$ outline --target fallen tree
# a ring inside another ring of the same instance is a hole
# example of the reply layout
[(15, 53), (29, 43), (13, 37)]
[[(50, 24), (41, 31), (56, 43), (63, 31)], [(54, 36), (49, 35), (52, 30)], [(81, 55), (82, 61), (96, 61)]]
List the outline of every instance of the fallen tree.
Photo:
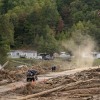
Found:
[[(30, 98), (41, 96), (54, 92), (60, 90), (65, 90), (63, 89), (69, 90), (77, 88), (75, 89), (77, 89), (80, 84), (84, 84), (85, 82), (89, 83), (97, 81), (96, 82), (98, 81), (94, 79), (92, 79), (85, 81), (81, 81), (75, 82), (65, 85), (64, 85), (51, 89), (41, 92), (34, 94), (28, 95), (24, 97), (20, 98), (17, 99), (20, 100), (26, 100)], [(100, 83), (100, 80), (98, 80), (99, 81)], [(88, 86), (87, 85), (87, 87), (88, 87)]]
[(4, 70), (4, 67), (8, 65), (9, 61), (6, 62), (6, 64), (5, 62), (3, 66), (0, 66), (0, 70)]
[(27, 99), (39, 96), (45, 95), (52, 92), (56, 91), (63, 88), (65, 86), (61, 86), (48, 90), (38, 93), (30, 95), (20, 98), (17, 99), (19, 100), (27, 100)]

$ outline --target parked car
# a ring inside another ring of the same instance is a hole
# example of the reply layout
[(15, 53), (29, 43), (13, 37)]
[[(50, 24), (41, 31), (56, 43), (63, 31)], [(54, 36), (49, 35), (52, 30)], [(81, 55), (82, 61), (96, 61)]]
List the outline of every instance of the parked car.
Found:
[(92, 52), (94, 59), (100, 59), (100, 52)]
[(41, 58), (44, 60), (53, 60), (54, 59), (53, 55), (51, 55), (48, 53), (41, 53), (38, 55), (43, 57)]
[(44, 57), (44, 60), (53, 60), (54, 59), (53, 56), (47, 55)]

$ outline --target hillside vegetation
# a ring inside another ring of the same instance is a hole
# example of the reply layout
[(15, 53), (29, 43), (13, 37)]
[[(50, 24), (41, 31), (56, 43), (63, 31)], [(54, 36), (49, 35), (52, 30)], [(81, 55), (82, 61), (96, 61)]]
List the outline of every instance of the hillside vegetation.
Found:
[(38, 51), (39, 52), (47, 52), (49, 53), (58, 52), (65, 47), (61, 46), (62, 41), (69, 40), (72, 38), (72, 40), (75, 40), (76, 44), (80, 45), (81, 40), (85, 40), (86, 38), (82, 36), (86, 36), (86, 37), (91, 36), (98, 46), (94, 49), (100, 49), (100, 16), (98, 13), (100, 10), (100, 0), (0, 0), (0, 61), (1, 65), (6, 59), (7, 53), (10, 49), (33, 49)]

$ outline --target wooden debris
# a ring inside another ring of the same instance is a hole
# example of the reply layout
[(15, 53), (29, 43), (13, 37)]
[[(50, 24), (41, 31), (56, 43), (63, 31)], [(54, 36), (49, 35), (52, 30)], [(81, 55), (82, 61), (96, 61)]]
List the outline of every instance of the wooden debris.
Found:
[(2, 80), (1, 82), (0, 80), (0, 85), (3, 85), (10, 82), (7, 80)]

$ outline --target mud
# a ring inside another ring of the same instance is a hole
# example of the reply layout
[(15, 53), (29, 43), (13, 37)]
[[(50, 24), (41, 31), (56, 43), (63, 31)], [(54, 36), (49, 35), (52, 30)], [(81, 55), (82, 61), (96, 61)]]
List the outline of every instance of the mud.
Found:
[[(33, 81), (33, 83), (29, 83), (26, 87), (22, 87), (22, 88), (16, 90), (15, 93), (17, 94), (26, 95), (33, 94), (48, 90), (62, 85), (65, 85), (73, 83), (73, 85), (69, 87), (56, 92), (51, 93), (47, 95), (43, 95), (43, 97), (40, 97), (32, 99), (33, 100), (48, 100), (46, 99), (51, 100), (51, 99), (54, 100), (67, 100), (64, 98), (67, 98), (69, 100), (100, 100), (100, 95), (99, 97), (100, 93), (100, 68), (96, 69), (91, 69), (87, 71), (83, 71), (79, 73), (77, 73), (73, 75), (67, 75), (55, 78), (54, 78), (44, 81), (40, 83), (35, 84)], [(78, 82), (77, 84), (75, 83)], [(63, 99), (58, 99), (61, 98)]]
[[(26, 96), (26, 95), (38, 93), (44, 91), (57, 87), (64, 85), (65, 85), (65, 88), (68, 84), (70, 86), (68, 87), (55, 92), (49, 93), (50, 94), (39, 96), (28, 100), (100, 100), (100, 68), (96, 68), (98, 69), (93, 69), (85, 70), (81, 72), (75, 73), (74, 75), (70, 75), (60, 76), (56, 78), (52, 78), (48, 80), (45, 80), (37, 83), (33, 82), (32, 82), (28, 84), (24, 87), (18, 88), (20, 89), (13, 90), (13, 93), (16, 93), (14, 94), (19, 95)], [(8, 73), (4, 72), (3, 73), (4, 74), (6, 74), (10, 76), (13, 74), (10, 73), (10, 75)], [(10, 95), (12, 92), (11, 90), (9, 93)], [(21, 75), (23, 76), (23, 72)], [(70, 85), (71, 84), (73, 85)]]

